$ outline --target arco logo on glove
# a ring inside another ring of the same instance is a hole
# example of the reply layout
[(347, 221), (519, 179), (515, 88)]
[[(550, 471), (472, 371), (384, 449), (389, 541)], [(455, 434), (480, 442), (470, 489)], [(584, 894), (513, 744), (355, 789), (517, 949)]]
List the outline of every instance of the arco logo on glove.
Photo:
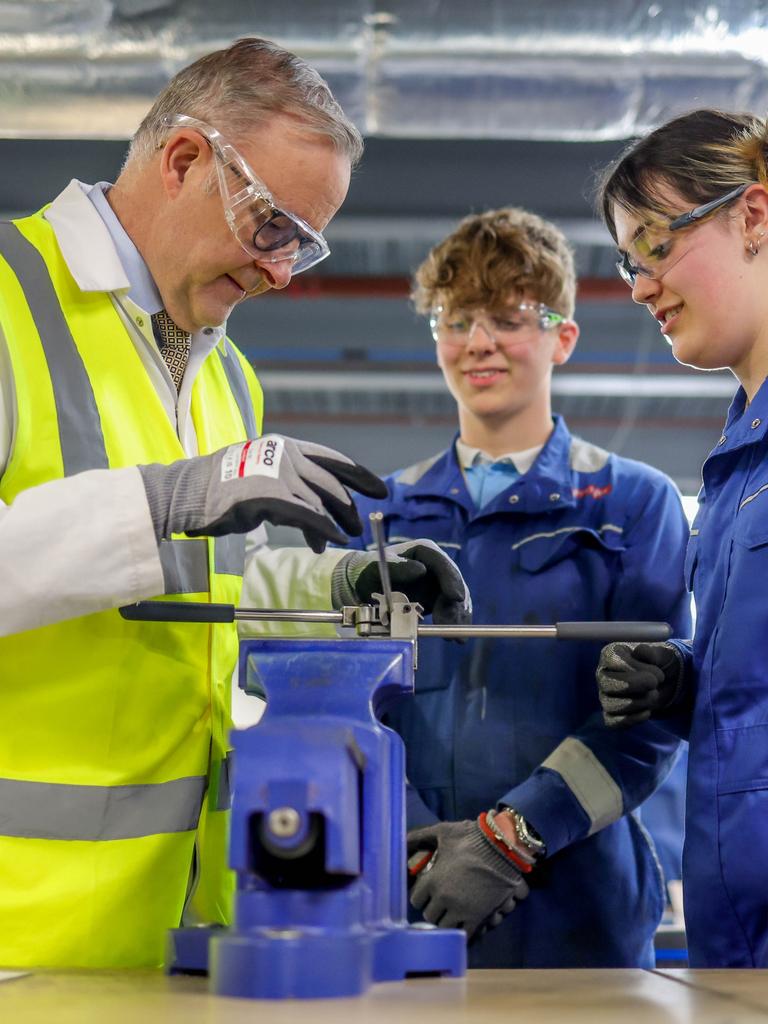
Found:
[(234, 479), (260, 475), (277, 479), (284, 448), (284, 438), (274, 435), (266, 435), (261, 438), (230, 446), (223, 455), (221, 466), (221, 481), (226, 482)]

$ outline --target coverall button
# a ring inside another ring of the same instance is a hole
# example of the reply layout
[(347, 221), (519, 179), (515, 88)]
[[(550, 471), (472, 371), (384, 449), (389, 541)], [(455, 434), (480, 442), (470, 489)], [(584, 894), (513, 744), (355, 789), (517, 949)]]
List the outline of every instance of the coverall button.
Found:
[(209, 327), (206, 327), (203, 332), (206, 335), (211, 335), (213, 332), (213, 328)]
[(509, 496), (508, 501), (511, 504), (515, 504), (519, 502), (519, 496), (515, 494)]
[(558, 492), (554, 492), (549, 495), (549, 500), (552, 502), (556, 502), (560, 500), (561, 496)]
[(752, 421), (751, 425), (751, 428), (754, 429), (758, 427), (761, 423), (761, 422), (760, 418), (756, 418)]
[(140, 317), (136, 317), (136, 323), (140, 328), (144, 326), (144, 320), (143, 318), (139, 316)]
[(727, 438), (725, 434), (722, 434), (717, 443), (718, 447), (722, 445), (726, 442)]
[(454, 495), (459, 493), (459, 488), (454, 487), (450, 489), (450, 494)]

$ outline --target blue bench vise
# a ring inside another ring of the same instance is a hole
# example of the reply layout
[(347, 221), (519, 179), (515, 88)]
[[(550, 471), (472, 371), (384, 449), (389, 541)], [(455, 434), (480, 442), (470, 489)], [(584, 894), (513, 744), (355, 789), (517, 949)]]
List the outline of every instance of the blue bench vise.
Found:
[(315, 998), (359, 995), (374, 982), (399, 980), (418, 975), (462, 976), (466, 969), (466, 936), (463, 931), (408, 924), (406, 917), (405, 760), (402, 739), (379, 720), (391, 703), (414, 690), (414, 640), (371, 637), (363, 639), (255, 639), (241, 642), (238, 683), (247, 693), (267, 697), (265, 713), (254, 727), (233, 732), (231, 833), (229, 859), (237, 881), (232, 928), (181, 928), (170, 932), (168, 967), (169, 973), (209, 973), (211, 991), (221, 995), (255, 998)]

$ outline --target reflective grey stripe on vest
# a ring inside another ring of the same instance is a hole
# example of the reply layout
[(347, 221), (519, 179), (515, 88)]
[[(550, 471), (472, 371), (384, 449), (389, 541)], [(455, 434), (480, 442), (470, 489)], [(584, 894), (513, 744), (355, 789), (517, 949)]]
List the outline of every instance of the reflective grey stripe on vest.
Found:
[(65, 319), (45, 262), (39, 252), (11, 222), (0, 223), (0, 252), (18, 278), (39, 334), (49, 368), (57, 415), (64, 473), (69, 476), (85, 470), (108, 467), (102, 428), (93, 390), (81, 357)]
[[(163, 573), (165, 594), (203, 593), (209, 590), (207, 541), (203, 540), (162, 540), (158, 548)], [(215, 572), (242, 577), (244, 571), (245, 549), (245, 535), (230, 535), (215, 538)]]
[(246, 541), (244, 534), (231, 534), (215, 538), (215, 573), (233, 575), (242, 577), (244, 572)]
[(165, 594), (203, 593), (209, 590), (207, 541), (203, 540), (175, 540), (171, 541), (161, 540), (159, 547), (159, 554), (164, 578)]
[(257, 438), (258, 434), (251, 395), (241, 363), (237, 355), (232, 349), (228, 342), (224, 339), (224, 351), (218, 348), (218, 354), (226, 375), (230, 388), (238, 406), (247, 434), (248, 438)]
[(75, 841), (103, 841), (129, 839), (161, 834), (191, 831), (197, 827), (206, 781), (204, 777), (190, 777), (157, 784), (106, 787), (41, 783), (0, 778), (0, 836)]

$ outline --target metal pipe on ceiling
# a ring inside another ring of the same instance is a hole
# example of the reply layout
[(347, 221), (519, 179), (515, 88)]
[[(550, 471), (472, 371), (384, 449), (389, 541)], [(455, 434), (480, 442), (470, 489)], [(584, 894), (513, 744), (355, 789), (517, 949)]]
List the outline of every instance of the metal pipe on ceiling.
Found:
[(176, 70), (202, 54), (244, 35), (264, 35), (300, 53), (324, 73), (341, 103), (367, 136), (557, 140), (604, 140), (630, 137), (679, 111), (703, 105), (764, 111), (768, 108), (768, 12), (750, 0), (655, 2), (632, 0), (548, 0), (547, 4), (515, 0), (421, 0), (287, 0), (272, 6), (247, 0), (77, 0), (13, 0), (0, 4), (0, 136), (126, 138), (131, 134), (156, 93)]

